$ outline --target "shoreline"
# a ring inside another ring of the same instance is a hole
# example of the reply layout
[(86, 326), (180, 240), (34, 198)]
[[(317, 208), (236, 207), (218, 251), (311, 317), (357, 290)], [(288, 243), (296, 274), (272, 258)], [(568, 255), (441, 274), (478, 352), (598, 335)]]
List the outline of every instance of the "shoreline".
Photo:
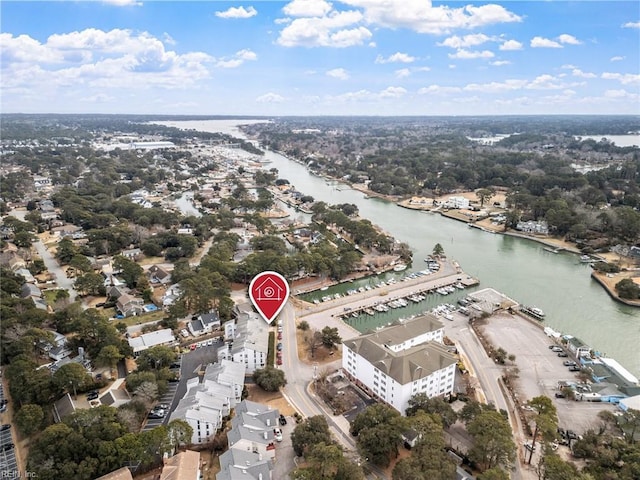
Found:
[(600, 277), (603, 275), (595, 271), (592, 271), (590, 275), (592, 279), (593, 279), (601, 285), (613, 300), (617, 301), (623, 304), (631, 307), (640, 308), (640, 300), (636, 300), (636, 301), (624, 299), (618, 296), (616, 291), (610, 287), (606, 281)]

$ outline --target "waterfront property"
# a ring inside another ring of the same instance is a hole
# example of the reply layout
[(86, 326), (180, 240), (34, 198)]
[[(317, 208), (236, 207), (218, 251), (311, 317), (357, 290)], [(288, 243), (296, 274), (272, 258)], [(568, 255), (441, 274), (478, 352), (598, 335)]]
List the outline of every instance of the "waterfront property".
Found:
[(457, 359), (442, 344), (444, 333), (443, 324), (431, 314), (427, 314), (401, 324), (388, 327), (377, 332), (348, 340), (344, 342), (342, 365), (344, 372), (354, 381), (378, 399), (382, 400), (403, 414), (408, 406), (409, 398), (418, 393), (426, 393), (429, 397), (444, 396), (451, 394), (453, 390)]

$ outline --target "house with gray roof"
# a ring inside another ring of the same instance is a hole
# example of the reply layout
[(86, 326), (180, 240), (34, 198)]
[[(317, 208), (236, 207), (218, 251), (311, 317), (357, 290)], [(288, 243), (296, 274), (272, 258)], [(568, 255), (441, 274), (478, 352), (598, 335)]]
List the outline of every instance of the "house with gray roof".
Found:
[(267, 355), (268, 350), (269, 326), (254, 312), (245, 312), (239, 311), (235, 322), (227, 322), (224, 324), (225, 332), (225, 340), (230, 340), (226, 348), (224, 347), (218, 350), (218, 360), (226, 359), (245, 364), (247, 374), (252, 373), (257, 369), (262, 368), (266, 365)]
[(268, 480), (272, 478), (271, 473), (273, 469), (273, 463), (270, 459), (265, 459), (262, 454), (237, 448), (231, 448), (221, 455), (219, 459), (220, 465), (220, 471), (216, 476), (216, 480)]
[(208, 313), (204, 313), (199, 315), (193, 320), (188, 324), (188, 329), (192, 335), (196, 337), (199, 336), (211, 333), (214, 328), (219, 328), (221, 324), (221, 321), (217, 313), (218, 312), (212, 312)]
[(355, 382), (376, 398), (385, 402), (403, 414), (408, 406), (409, 398), (418, 393), (425, 393), (430, 397), (446, 396), (451, 394), (453, 390), (457, 358), (449, 352), (442, 343), (443, 333), (441, 322), (431, 314), (427, 314), (401, 324), (388, 327), (376, 332), (344, 341), (342, 365), (343, 371)]
[(135, 356), (141, 352), (153, 346), (162, 345), (171, 345), (176, 340), (171, 329), (167, 328), (143, 334), (137, 337), (129, 338), (128, 341), (133, 350)]
[(278, 425), (279, 411), (258, 403), (245, 400), (236, 406), (235, 415), (231, 421), (232, 427), (227, 434), (230, 449), (233, 448), (260, 454), (265, 458), (273, 459), (275, 456), (275, 437), (274, 430)]

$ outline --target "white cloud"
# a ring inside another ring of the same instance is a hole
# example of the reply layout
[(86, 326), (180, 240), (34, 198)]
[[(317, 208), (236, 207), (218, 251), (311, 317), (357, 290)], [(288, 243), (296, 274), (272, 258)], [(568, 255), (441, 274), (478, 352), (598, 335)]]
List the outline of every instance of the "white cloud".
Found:
[(640, 83), (640, 74), (624, 74), (618, 73), (604, 72), (601, 76), (602, 79), (617, 80), (624, 84), (633, 84)]
[(150, 87), (173, 88), (186, 88), (210, 75), (208, 65), (214, 62), (213, 58), (202, 52), (189, 52), (181, 54), (166, 49), (162, 40), (144, 32), (139, 33), (120, 29), (105, 31), (92, 28), (80, 31), (51, 35), (44, 44), (26, 35), (14, 37), (10, 34), (0, 34), (0, 42), (3, 61), (3, 81), (6, 86), (29, 88), (36, 90), (40, 87), (48, 91), (57, 87), (110, 88), (146, 88)]
[(623, 56), (613, 56), (615, 57), (611, 57), (610, 61), (613, 62), (617, 61), (621, 61), (625, 59), (627, 57)]
[(406, 94), (407, 92), (406, 88), (400, 87), (394, 87), (392, 86), (388, 87), (379, 93), (380, 98), (398, 98)]
[(79, 99), (80, 101), (88, 103), (108, 103), (116, 99), (115, 98), (115, 97), (107, 95), (103, 93), (98, 93), (98, 94), (87, 97), (83, 97)]
[(624, 28), (633, 28), (637, 29), (640, 28), (640, 22), (628, 22), (624, 24), (621, 26)]
[(496, 66), (502, 66), (510, 64), (511, 62), (504, 60), (500, 60), (492, 62), (491, 61), (491, 65)]
[(381, 55), (378, 55), (375, 61), (376, 64), (395, 63), (410, 63), (415, 62), (416, 58), (405, 53), (397, 52), (387, 57), (389, 58), (385, 58)]
[(586, 78), (597, 78), (597, 75), (593, 73), (588, 72), (584, 72), (580, 69), (574, 68), (572, 71), (572, 75), (577, 77)]
[(292, 19), (290, 18), (278, 18), (274, 20), (274, 23), (278, 25), (291, 23)]
[(404, 69), (399, 69), (394, 72), (396, 77), (399, 78), (403, 78), (407, 77), (411, 75), (411, 72), (409, 68), (402, 68)]
[(142, 6), (142, 2), (140, 2), (136, 0), (103, 0), (103, 3), (110, 4), (116, 6)]
[(332, 5), (323, 0), (294, 0), (282, 8), (285, 15), (296, 17), (323, 17), (332, 10)]
[(281, 31), (277, 43), (282, 46), (289, 47), (301, 46), (312, 47), (320, 46), (342, 48), (357, 45), (361, 45), (370, 39), (372, 35), (368, 29), (362, 26), (355, 25), (363, 20), (362, 12), (354, 11), (345, 11), (341, 12), (331, 12), (329, 16), (321, 17), (299, 18), (295, 19)]
[(238, 7), (231, 7), (225, 11), (219, 11), (215, 12), (215, 15), (220, 18), (224, 18), (226, 19), (230, 18), (239, 19), (237, 18), (244, 19), (249, 18), (257, 15), (257, 10), (253, 6), (249, 6), (246, 10), (242, 5)]
[(164, 32), (163, 35), (163, 42), (166, 44), (174, 46), (177, 42), (166, 32)]
[(545, 38), (537, 36), (531, 40), (530, 45), (533, 48), (562, 48), (562, 45), (555, 41)]
[(333, 69), (326, 72), (326, 75), (334, 78), (342, 80), (346, 80), (350, 78), (350, 76), (347, 71), (343, 68), (335, 68), (337, 69)]
[(378, 0), (343, 0), (343, 2), (352, 6), (363, 8), (366, 22), (372, 25), (394, 29), (399, 28), (405, 28), (413, 30), (419, 33), (436, 34), (446, 34), (456, 29), (463, 28), (471, 29), (494, 24), (519, 22), (523, 19), (499, 5), (492, 4), (475, 7), (470, 5), (459, 8), (451, 8), (447, 6), (440, 6), (434, 7), (430, 1), (420, 0), (404, 0), (400, 1)]
[(605, 90), (604, 96), (608, 98), (619, 99), (628, 99), (637, 102), (640, 98), (640, 94), (629, 92), (623, 89), (619, 89), (617, 90)]
[(459, 87), (443, 86), (432, 84), (431, 86), (425, 87), (420, 88), (417, 93), (421, 95), (429, 94), (440, 95), (447, 95), (455, 93), (459, 93), (461, 90)]
[(494, 56), (493, 52), (487, 50), (479, 51), (470, 51), (462, 49), (459, 49), (456, 53), (452, 54), (448, 54), (449, 58), (464, 59), (492, 58)]
[(447, 38), (444, 41), (437, 44), (439, 46), (444, 46), (452, 48), (459, 49), (466, 47), (476, 46), (487, 42), (491, 40), (491, 37), (481, 33), (479, 34), (472, 34), (466, 35), (462, 37), (454, 36)]
[(271, 92), (270, 92), (256, 98), (256, 102), (261, 103), (280, 103), (284, 101), (285, 99), (284, 97), (278, 94)]
[(508, 79), (502, 82), (492, 82), (481, 84), (474, 83), (466, 85), (464, 88), (465, 91), (469, 91), (489, 93), (504, 93), (507, 91), (511, 91), (527, 89), (532, 90), (554, 90), (565, 89), (570, 86), (581, 85), (579, 84), (562, 84), (559, 79), (551, 75), (545, 74), (539, 76), (532, 80), (520, 79)]
[(505, 51), (521, 50), (523, 48), (523, 44), (522, 43), (515, 40), (506, 40), (499, 48), (500, 50)]
[(431, 71), (431, 68), (426, 66), (422, 67), (417, 67), (413, 70), (420, 72), (427, 72)]
[(243, 49), (235, 53), (233, 57), (229, 58), (222, 58), (217, 60), (215, 64), (216, 67), (229, 69), (232, 68), (236, 68), (242, 65), (246, 61), (252, 61), (257, 60), (257, 55), (252, 51), (247, 49)]
[(583, 43), (577, 39), (573, 36), (568, 34), (561, 34), (561, 35), (557, 37), (557, 38), (560, 43), (574, 45), (579, 45)]

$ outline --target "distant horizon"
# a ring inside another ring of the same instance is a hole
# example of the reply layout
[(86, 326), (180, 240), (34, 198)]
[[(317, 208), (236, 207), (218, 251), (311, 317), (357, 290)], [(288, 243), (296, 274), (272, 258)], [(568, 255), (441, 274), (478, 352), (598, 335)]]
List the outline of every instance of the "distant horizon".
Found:
[(640, 113), (611, 113), (607, 114), (587, 113), (551, 113), (529, 114), (480, 114), (438, 115), (434, 114), (430, 115), (395, 114), (391, 115), (365, 114), (344, 114), (340, 115), (320, 114), (297, 114), (293, 115), (279, 114), (266, 115), (234, 114), (210, 114), (166, 113), (115, 113), (93, 112), (74, 113), (66, 112), (1, 112), (0, 116), (39, 116), (54, 115), (65, 116), (88, 116), (92, 115), (103, 116), (128, 116), (151, 117), (172, 117), (207, 118), (217, 117), (221, 119), (248, 119), (295, 118), (417, 118), (476, 118), (489, 117), (493, 118), (500, 117), (636, 117), (640, 118)]
[(289, 0), (191, 2), (147, 0), (2, 2), (1, 65), (0, 95), (3, 112), (38, 113), (43, 109), (75, 115), (100, 111), (108, 115), (140, 110), (155, 115), (207, 115), (207, 111), (236, 112), (228, 116), (382, 116), (455, 116), (554, 115), (561, 111), (576, 115), (640, 115), (640, 16), (637, 1), (524, 1), (488, 0), (466, 4), (453, 0)]

